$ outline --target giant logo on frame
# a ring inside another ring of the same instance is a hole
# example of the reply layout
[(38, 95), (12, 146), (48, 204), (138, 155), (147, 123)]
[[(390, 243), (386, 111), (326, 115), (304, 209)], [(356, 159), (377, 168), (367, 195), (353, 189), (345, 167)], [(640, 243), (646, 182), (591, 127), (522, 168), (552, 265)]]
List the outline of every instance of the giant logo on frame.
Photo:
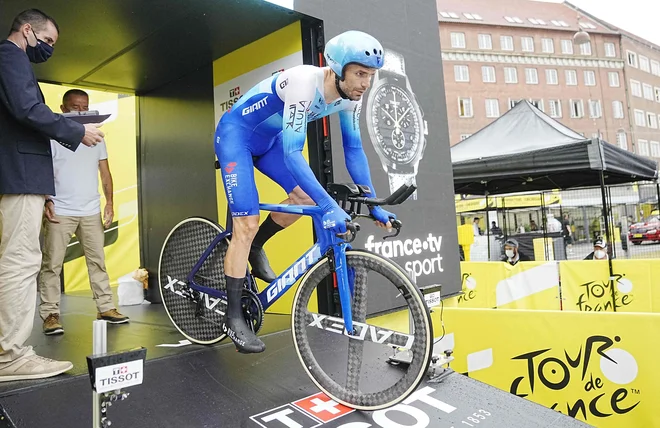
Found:
[[(540, 349), (515, 356), (511, 360), (521, 360), (521, 375), (513, 380), (510, 387), (510, 392), (521, 397), (535, 396), (535, 401), (573, 417), (579, 417), (588, 422), (600, 418), (606, 418), (631, 412), (640, 404), (640, 392), (632, 383), (638, 376), (638, 364), (633, 355), (620, 347), (623, 339), (619, 336), (610, 337), (602, 335), (588, 336), (578, 349)], [(561, 392), (562, 401), (547, 400), (546, 397), (551, 396), (553, 391)], [(578, 393), (570, 400), (564, 398), (573, 394), (569, 389)]]

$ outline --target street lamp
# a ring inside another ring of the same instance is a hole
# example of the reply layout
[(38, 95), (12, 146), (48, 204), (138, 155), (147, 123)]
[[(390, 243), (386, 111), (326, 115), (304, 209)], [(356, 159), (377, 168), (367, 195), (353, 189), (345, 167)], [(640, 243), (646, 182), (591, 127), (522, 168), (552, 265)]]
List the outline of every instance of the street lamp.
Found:
[(579, 14), (577, 18), (578, 24), (578, 31), (574, 34), (573, 39), (575, 45), (579, 45), (588, 44), (590, 41), (590, 36), (580, 25), (580, 17)]

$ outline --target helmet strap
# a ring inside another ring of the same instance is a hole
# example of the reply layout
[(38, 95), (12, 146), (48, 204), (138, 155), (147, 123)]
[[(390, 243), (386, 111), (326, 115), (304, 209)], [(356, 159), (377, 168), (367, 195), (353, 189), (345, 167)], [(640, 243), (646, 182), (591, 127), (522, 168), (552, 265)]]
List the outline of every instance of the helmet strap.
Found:
[(336, 73), (335, 76), (335, 85), (338, 92), (342, 99), (349, 99), (348, 95), (346, 95), (342, 89), (341, 89), (339, 84), (340, 80), (338, 75)]

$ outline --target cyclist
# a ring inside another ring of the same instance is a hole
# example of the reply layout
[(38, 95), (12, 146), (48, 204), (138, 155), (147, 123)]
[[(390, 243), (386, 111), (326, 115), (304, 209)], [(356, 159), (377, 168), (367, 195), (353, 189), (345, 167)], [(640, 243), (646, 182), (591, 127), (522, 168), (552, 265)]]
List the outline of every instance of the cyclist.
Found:
[[(251, 265), (253, 275), (269, 283), (276, 279), (263, 250), (264, 243), (278, 232), (294, 222), (301, 216), (274, 212), (259, 227), (259, 201), (254, 178), (254, 167), (279, 184), (289, 195), (284, 204), (318, 205), (324, 211), (323, 222), (324, 227), (338, 234), (346, 233), (346, 224), (350, 219), (319, 183), (302, 154), (306, 137), (306, 123), (337, 112), (340, 122), (346, 167), (353, 181), (371, 188), (371, 197), (375, 197), (367, 159), (362, 147), (359, 126), (362, 94), (370, 87), (372, 77), (383, 64), (383, 47), (374, 37), (360, 31), (348, 31), (331, 39), (325, 46), (326, 67), (299, 65), (263, 80), (245, 93), (219, 121), (215, 134), (215, 152), (220, 165), (226, 195), (233, 223), (233, 234), (228, 248), (224, 265), (227, 288), (226, 332), (240, 352), (249, 353), (263, 352), (266, 346), (250, 329), (244, 319), (240, 302), (247, 262)], [(375, 206), (370, 212), (379, 227), (390, 228), (395, 215)]]

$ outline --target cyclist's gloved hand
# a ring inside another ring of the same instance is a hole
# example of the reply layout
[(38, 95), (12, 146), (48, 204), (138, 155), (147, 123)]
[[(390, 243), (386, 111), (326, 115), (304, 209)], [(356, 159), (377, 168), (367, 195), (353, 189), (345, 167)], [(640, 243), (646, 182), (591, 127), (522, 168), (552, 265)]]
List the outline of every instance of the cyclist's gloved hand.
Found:
[(385, 210), (379, 206), (376, 206), (370, 209), (371, 216), (379, 222), (386, 226), (390, 219), (396, 219), (396, 214), (392, 213)]
[(347, 231), (346, 226), (346, 222), (351, 220), (351, 218), (345, 211), (338, 207), (335, 207), (326, 212), (322, 218), (324, 230), (325, 229), (333, 230), (332, 231), (337, 234), (342, 234)]

